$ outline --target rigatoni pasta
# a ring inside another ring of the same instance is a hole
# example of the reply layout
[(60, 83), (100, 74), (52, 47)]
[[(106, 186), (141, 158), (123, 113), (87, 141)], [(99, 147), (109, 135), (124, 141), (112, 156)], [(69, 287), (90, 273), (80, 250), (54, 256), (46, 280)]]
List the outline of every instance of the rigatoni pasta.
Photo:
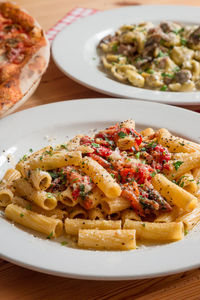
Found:
[(139, 133), (135, 129), (135, 120), (127, 120), (97, 132), (94, 136), (78, 135), (69, 141), (59, 145), (46, 147), (30, 155), (25, 155), (18, 163), (15, 169), (8, 170), (0, 183), (0, 207), (5, 210), (5, 216), (12, 221), (47, 235), (47, 238), (55, 238), (64, 232), (67, 236), (77, 240), (77, 247), (100, 250), (128, 250), (135, 249), (137, 240), (141, 243), (148, 241), (160, 243), (178, 241), (184, 237), (184, 232), (193, 228), (200, 220), (199, 200), (200, 160), (200, 153), (198, 144), (174, 136), (165, 129), (155, 130), (151, 128), (146, 128)]

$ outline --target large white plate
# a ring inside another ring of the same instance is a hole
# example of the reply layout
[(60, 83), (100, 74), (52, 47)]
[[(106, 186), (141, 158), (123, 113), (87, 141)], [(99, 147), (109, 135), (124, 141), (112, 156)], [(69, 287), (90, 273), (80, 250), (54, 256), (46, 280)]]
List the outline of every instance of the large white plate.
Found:
[[(87, 99), (81, 100), (62, 102), (41, 106), (17, 113), (0, 120), (1, 135), (0, 152), (0, 178), (7, 169), (31, 148), (35, 151), (49, 143), (47, 136), (52, 139), (53, 144), (58, 143), (81, 132), (85, 133), (95, 128), (99, 129), (125, 119), (132, 118), (136, 119), (137, 128), (141, 129), (147, 126), (156, 127), (166, 127), (174, 133), (196, 141), (200, 141), (199, 127), (200, 121), (200, 114), (167, 105), (120, 99)], [(75, 249), (63, 246), (57, 241), (51, 241), (33, 235), (20, 227), (14, 226), (3, 217), (0, 217), (0, 253), (2, 258), (25, 267), (47, 273), (63, 276), (77, 278), (111, 280), (120, 280), (158, 276), (169, 274), (182, 271), (200, 266), (200, 229), (196, 229), (187, 235), (183, 241), (158, 246), (144, 247), (137, 250), (121, 252), (105, 251), (94, 251)], [(8, 154), (15, 157), (10, 157), (10, 165), (5, 158)]]
[(137, 23), (143, 21), (151, 21), (156, 24), (164, 20), (179, 21), (184, 23), (199, 24), (200, 7), (180, 6), (164, 6), (151, 5), (149, 6), (127, 7), (98, 13), (94, 15), (77, 21), (60, 32), (56, 37), (52, 46), (52, 52), (54, 60), (58, 67), (67, 75), (78, 82), (88, 87), (106, 94), (119, 97), (134, 98), (179, 105), (196, 105), (200, 104), (200, 92), (168, 92), (156, 91), (138, 88), (118, 82), (114, 79), (108, 77), (99, 67), (100, 63), (96, 48), (100, 40), (105, 36), (116, 31), (121, 25), (126, 24)]

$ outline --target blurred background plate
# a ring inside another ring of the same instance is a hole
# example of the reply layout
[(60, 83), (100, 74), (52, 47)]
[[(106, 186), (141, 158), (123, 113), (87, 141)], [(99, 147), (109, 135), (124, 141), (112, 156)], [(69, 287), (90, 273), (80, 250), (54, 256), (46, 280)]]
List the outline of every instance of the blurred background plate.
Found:
[(53, 42), (52, 49), (52, 54), (55, 62), (59, 69), (65, 74), (76, 81), (94, 90), (116, 97), (135, 98), (150, 101), (179, 105), (200, 105), (200, 92), (165, 92), (139, 88), (119, 82), (111, 78), (99, 68), (100, 60), (97, 51), (97, 46), (100, 40), (105, 36), (113, 33), (121, 26), (125, 24), (131, 24), (146, 21), (150, 21), (156, 24), (166, 20), (180, 22), (186, 24), (199, 24), (200, 7), (189, 6), (151, 5), (143, 6), (130, 6), (98, 13), (92, 16), (77, 21), (63, 30), (58, 34)]

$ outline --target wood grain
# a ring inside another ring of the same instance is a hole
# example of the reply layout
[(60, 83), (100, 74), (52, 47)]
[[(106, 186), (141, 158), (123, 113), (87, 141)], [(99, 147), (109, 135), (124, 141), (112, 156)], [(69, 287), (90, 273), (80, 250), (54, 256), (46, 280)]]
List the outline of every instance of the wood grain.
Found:
[[(200, 300), (200, 269), (159, 278), (140, 280), (125, 281), (115, 282), (79, 280), (62, 278), (43, 274), (17, 266), (0, 259), (0, 300), (27, 300), (31, 299), (54, 300), (72, 299), (79, 300), (98, 300), (96, 299), (106, 300), (110, 299), (117, 300), (121, 299), (140, 300), (171, 300), (175, 299), (182, 300)], [(150, 4), (188, 4), (188, 0), (134, 0), (109, 0), (36, 0), (32, 1), (22, 0), (16, 0), (17, 3), (28, 10), (38, 20), (45, 30), (51, 27), (62, 17), (68, 12), (76, 7), (96, 8), (102, 10), (131, 5)], [(20, 109), (21, 110), (35, 106), (63, 100), (97, 97), (108, 97), (80, 85), (62, 74), (51, 60), (48, 69), (35, 93)], [(190, 0), (189, 5), (200, 5), (199, 0)]]

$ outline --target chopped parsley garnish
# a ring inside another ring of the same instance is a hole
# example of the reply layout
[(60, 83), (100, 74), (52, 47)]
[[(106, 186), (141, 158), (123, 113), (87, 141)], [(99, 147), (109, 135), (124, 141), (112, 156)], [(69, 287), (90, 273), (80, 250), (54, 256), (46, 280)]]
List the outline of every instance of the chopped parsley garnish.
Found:
[(184, 30), (184, 28), (180, 28), (182, 29), (176, 29), (171, 32), (175, 33), (177, 35), (183, 32)]
[(84, 192), (85, 190), (85, 185), (84, 184), (80, 184), (79, 188), (81, 192)]
[(184, 182), (182, 182), (178, 185), (181, 187), (184, 187)]
[(155, 71), (152, 69), (147, 69), (145, 72), (149, 74), (154, 74)]
[(21, 158), (21, 160), (26, 161), (28, 157), (29, 156), (25, 155)]
[(24, 217), (24, 214), (22, 213), (20, 213), (20, 217)]
[(115, 43), (112, 47), (112, 51), (117, 52), (118, 50), (118, 45), (116, 44)]
[(177, 161), (173, 163), (173, 164), (175, 168), (175, 170), (178, 170), (180, 166), (185, 162), (182, 161)]
[(91, 143), (92, 146), (96, 148), (99, 148), (101, 146), (99, 144), (95, 143)]
[(127, 136), (126, 133), (125, 133), (121, 131), (119, 133), (118, 131), (118, 136), (121, 138), (125, 138)]
[(56, 179), (58, 176), (58, 174), (52, 171), (48, 171), (48, 172), (52, 178), (52, 179)]
[(141, 57), (136, 57), (134, 61), (137, 62), (143, 60)]
[(69, 243), (66, 241), (62, 241), (61, 244), (63, 246)]
[(182, 146), (186, 145), (184, 143), (180, 142), (178, 143)]
[(181, 38), (180, 43), (181, 41), (181, 45), (183, 45), (183, 46), (187, 44), (187, 40), (183, 38)]
[(165, 77), (174, 78), (174, 74), (171, 74), (169, 73), (164, 72), (160, 74), (162, 75), (160, 76)]
[(146, 224), (144, 223), (141, 224), (143, 225), (141, 226), (146, 227)]
[(138, 152), (135, 154), (135, 156), (138, 160), (140, 158), (140, 154), (142, 153)]
[(174, 68), (173, 71), (174, 72), (178, 72), (180, 69), (178, 66)]
[(154, 149), (158, 144), (157, 143), (153, 141), (153, 142), (150, 143), (146, 146), (149, 148), (153, 148)]
[(38, 158), (41, 160), (44, 158), (41, 156)]
[(30, 147), (29, 152), (31, 152), (32, 154), (33, 150), (32, 147), (31, 149)]
[(48, 191), (47, 196), (48, 199), (53, 197), (52, 193), (49, 193)]
[(162, 91), (166, 91), (167, 90), (167, 86), (165, 85), (164, 85), (159, 89)]
[(53, 155), (53, 152), (51, 151), (47, 151), (49, 150), (45, 151), (45, 153), (51, 156)]
[(153, 177), (157, 174), (155, 171), (151, 173), (150, 176)]
[(184, 234), (187, 235), (188, 234), (188, 230), (185, 229)]
[(160, 51), (157, 56), (158, 57), (163, 57), (168, 56), (168, 53)]
[(53, 230), (49, 235), (48, 237), (47, 235), (47, 239), (51, 239), (52, 236), (53, 238)]
[(64, 149), (68, 150), (67, 145), (63, 144), (61, 144), (60, 147)]
[(76, 178), (71, 181), (74, 182), (75, 182), (79, 179), (77, 178)]
[(115, 178), (115, 175), (111, 173), (109, 174), (113, 177), (111, 178)]
[(31, 204), (30, 204), (26, 206), (27, 211), (28, 210), (32, 210), (32, 208)]

